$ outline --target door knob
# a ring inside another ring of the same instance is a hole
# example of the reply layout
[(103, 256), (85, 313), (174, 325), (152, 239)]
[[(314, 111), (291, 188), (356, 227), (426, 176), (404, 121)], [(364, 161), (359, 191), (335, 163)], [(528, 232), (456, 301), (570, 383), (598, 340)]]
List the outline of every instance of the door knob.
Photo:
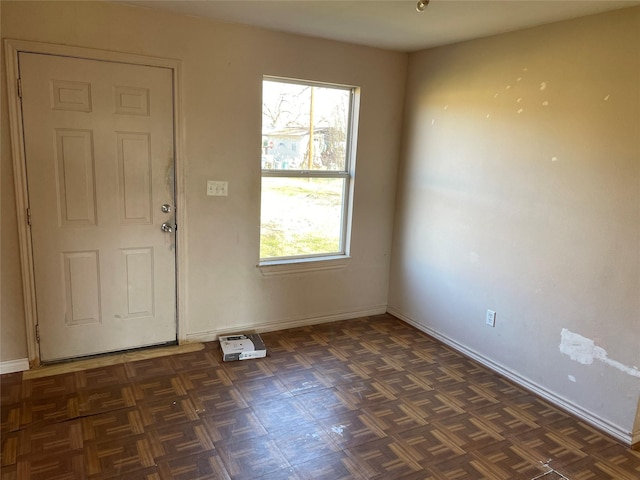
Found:
[(161, 228), (163, 232), (172, 233), (173, 231), (173, 226), (169, 223), (166, 222), (161, 225)]
[(161, 207), (161, 211), (164, 213), (170, 213), (172, 208), (171, 209), (171, 205), (167, 204), (163, 204)]

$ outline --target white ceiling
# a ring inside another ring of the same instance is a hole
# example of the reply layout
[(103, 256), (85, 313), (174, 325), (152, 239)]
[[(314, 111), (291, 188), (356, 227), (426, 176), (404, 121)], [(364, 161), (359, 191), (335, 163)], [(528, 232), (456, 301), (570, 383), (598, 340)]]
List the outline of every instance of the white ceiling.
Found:
[(250, 25), (280, 31), (305, 35), (394, 50), (411, 52), (427, 48), (592, 14), (639, 5), (640, 0), (432, 0), (424, 12), (416, 12), (416, 0), (284, 0), (137, 0), (124, 3), (171, 11), (184, 14), (213, 18), (226, 22)]

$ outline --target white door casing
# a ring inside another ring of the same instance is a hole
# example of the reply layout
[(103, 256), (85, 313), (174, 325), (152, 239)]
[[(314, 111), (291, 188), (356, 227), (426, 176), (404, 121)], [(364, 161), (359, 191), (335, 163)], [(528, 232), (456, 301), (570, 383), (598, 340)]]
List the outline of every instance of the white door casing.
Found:
[[(16, 174), (18, 209), (29, 205), (32, 226), (21, 233), (23, 272), (33, 272), (33, 277), (24, 280), (29, 332), (30, 322), (35, 323), (35, 309), (29, 309), (29, 297), (33, 297), (32, 307), (37, 306), (41, 352), (29, 344), (29, 356), (32, 363), (93, 354), (167, 342), (176, 340), (175, 247), (174, 233), (161, 232), (160, 225), (165, 222), (173, 226), (175, 211), (173, 207), (174, 124), (173, 112), (176, 73), (175, 62), (135, 57), (156, 66), (133, 65), (129, 62), (104, 61), (121, 54), (98, 52), (99, 61), (20, 52), (15, 43), (34, 47), (30, 42), (7, 41), (7, 51), (16, 54), (8, 75), (20, 68), (24, 112), (12, 109), (13, 153), (26, 158), (26, 168)], [(23, 112), (24, 132), (24, 152), (16, 146), (16, 116), (19, 121)], [(71, 47), (44, 46), (44, 50), (74, 50), (78, 53), (94, 53)], [(171, 205), (171, 213), (160, 211), (163, 204)], [(28, 199), (26, 193), (26, 175), (28, 179)], [(175, 63), (165, 68), (162, 63)]]

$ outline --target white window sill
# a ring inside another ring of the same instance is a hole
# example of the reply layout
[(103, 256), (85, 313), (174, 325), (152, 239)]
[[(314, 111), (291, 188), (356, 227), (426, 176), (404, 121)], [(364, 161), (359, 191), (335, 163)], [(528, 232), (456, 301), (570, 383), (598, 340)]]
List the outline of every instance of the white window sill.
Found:
[(350, 261), (351, 257), (344, 255), (339, 256), (323, 257), (288, 260), (265, 261), (257, 265), (263, 276), (269, 276), (302, 273), (317, 271), (341, 269), (346, 267)]

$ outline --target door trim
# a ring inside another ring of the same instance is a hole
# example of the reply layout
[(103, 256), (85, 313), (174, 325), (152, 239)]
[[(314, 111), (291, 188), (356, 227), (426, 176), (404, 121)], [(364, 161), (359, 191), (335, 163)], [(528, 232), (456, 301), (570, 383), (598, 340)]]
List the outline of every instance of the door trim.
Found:
[(187, 260), (187, 229), (185, 175), (186, 170), (183, 153), (184, 135), (182, 116), (181, 83), (181, 61), (179, 60), (71, 46), (11, 39), (5, 39), (5, 53), (11, 146), (12, 151), (18, 228), (28, 356), (30, 367), (34, 368), (40, 366), (40, 355), (37, 339), (37, 317), (31, 234), (27, 216), (27, 210), (29, 203), (21, 103), (18, 90), (19, 69), (18, 64), (18, 54), (22, 52), (42, 54), (147, 66), (168, 68), (172, 70), (174, 113), (173, 117), (176, 219), (180, 226), (176, 230), (176, 333), (178, 344), (186, 343), (186, 305), (187, 277), (186, 272)]

